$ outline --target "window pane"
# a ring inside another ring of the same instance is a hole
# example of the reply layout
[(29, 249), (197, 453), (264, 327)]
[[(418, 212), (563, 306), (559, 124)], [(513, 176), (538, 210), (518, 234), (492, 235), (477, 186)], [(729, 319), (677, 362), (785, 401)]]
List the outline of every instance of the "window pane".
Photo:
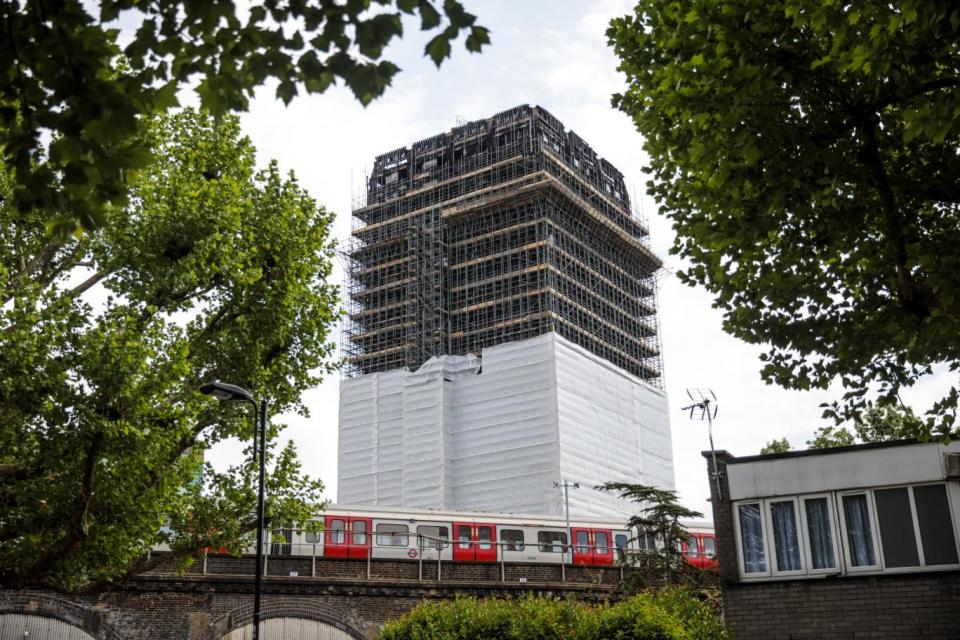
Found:
[(628, 539), (627, 535), (623, 534), (615, 534), (614, 539), (614, 544), (618, 550), (627, 550), (628, 544)]
[(891, 489), (875, 490), (875, 497), (878, 525), (886, 567), (910, 567), (919, 566), (919, 558), (907, 487)]
[(764, 549), (760, 504), (747, 504), (738, 506), (744, 568), (744, 573), (763, 573), (767, 571), (767, 567)]
[(654, 550), (656, 547), (656, 543), (653, 534), (649, 533), (641, 533), (638, 540), (640, 548), (643, 550)]
[(705, 536), (702, 538), (704, 549), (704, 555), (708, 558), (712, 558), (716, 556), (715, 542), (715, 538), (710, 536)]
[(804, 500), (812, 569), (827, 569), (836, 567), (828, 502), (827, 498), (814, 498)]
[(876, 564), (867, 500), (865, 494), (843, 496), (844, 513), (847, 532), (847, 540), (850, 552), (852, 566), (870, 566)]
[(598, 532), (595, 534), (596, 552), (600, 554), (607, 554), (609, 545), (608, 540), (608, 536), (606, 532)]
[(478, 534), (480, 543), (478, 548), (486, 550), (492, 548), (492, 531), (490, 527), (482, 526), (478, 528)]
[(515, 551), (523, 551), (524, 547), (524, 539), (522, 530), (516, 530), (502, 529), (500, 532), (500, 537), (504, 550)]
[(539, 550), (545, 552), (552, 552), (559, 553), (563, 551), (567, 541), (566, 532), (539, 531), (537, 535)]
[(686, 542), (686, 549), (685, 553), (687, 557), (694, 558), (699, 556), (698, 542), (696, 537), (690, 537)]
[(360, 520), (352, 522), (352, 528), (353, 532), (352, 537), (354, 545), (365, 546), (367, 542), (367, 525), (366, 521)]
[(460, 525), (458, 528), (458, 534), (459, 548), (463, 549), (467, 549), (471, 548), (471, 544), (472, 536), (471, 527), (467, 525)]
[(574, 533), (575, 546), (575, 551), (578, 553), (584, 553), (588, 551), (588, 532), (580, 530)]
[(314, 544), (320, 542), (320, 534), (315, 532), (307, 532), (305, 535), (305, 541), (310, 544)]
[(913, 487), (914, 497), (923, 548), (925, 565), (941, 565), (958, 563), (957, 551), (947, 497), (945, 484), (930, 485)]
[(796, 515), (793, 501), (782, 501), (771, 503), (771, 516), (775, 549), (776, 565), (778, 571), (796, 571), (801, 570), (800, 553)]
[(331, 521), (329, 529), (330, 537), (330, 542), (333, 544), (343, 544), (345, 541), (345, 521), (338, 519), (336, 519)]
[(408, 525), (382, 523), (377, 525), (376, 530), (377, 536), (377, 544), (383, 546), (406, 546), (408, 537)]
[(449, 539), (447, 527), (443, 526), (418, 526), (417, 531), (418, 535), (419, 545), (422, 549), (428, 548), (433, 549), (439, 549), (448, 547), (447, 539)]

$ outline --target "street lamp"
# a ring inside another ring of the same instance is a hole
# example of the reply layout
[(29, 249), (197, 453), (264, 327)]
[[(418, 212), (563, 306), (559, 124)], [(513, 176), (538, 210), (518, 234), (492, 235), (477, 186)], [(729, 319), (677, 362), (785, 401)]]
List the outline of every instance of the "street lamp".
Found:
[[(259, 403), (259, 429), (256, 411), (254, 416), (254, 433), (253, 444), (254, 462), (259, 464), (258, 485), (256, 550), (253, 620), (253, 640), (259, 640), (261, 590), (262, 580), (264, 513), (265, 444), (267, 413), (267, 399), (261, 399)], [(256, 410), (258, 403), (251, 393), (238, 386), (217, 381), (213, 381), (200, 386), (200, 391), (221, 401), (242, 401), (251, 403)]]

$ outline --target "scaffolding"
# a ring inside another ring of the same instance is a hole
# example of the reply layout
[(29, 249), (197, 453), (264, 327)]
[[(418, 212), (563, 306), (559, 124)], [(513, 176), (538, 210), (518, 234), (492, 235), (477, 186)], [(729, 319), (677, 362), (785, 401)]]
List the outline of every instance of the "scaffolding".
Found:
[(553, 331), (656, 386), (663, 386), (654, 277), (663, 264), (650, 250), (647, 225), (631, 207), (622, 174), (543, 108), (523, 105), (376, 157), (363, 200), (355, 203), (347, 266), (348, 312), (344, 343), (348, 376), (418, 366), (434, 355), (479, 353), (486, 347)]

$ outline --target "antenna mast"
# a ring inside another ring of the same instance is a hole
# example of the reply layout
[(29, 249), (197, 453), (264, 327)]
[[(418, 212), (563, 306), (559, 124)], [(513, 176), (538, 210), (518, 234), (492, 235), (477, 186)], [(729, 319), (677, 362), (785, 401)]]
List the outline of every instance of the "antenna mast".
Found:
[(716, 395), (711, 389), (688, 388), (686, 392), (692, 404), (682, 408), (683, 411), (689, 411), (689, 419), (708, 422), (708, 432), (713, 466), (712, 477), (716, 484), (717, 498), (721, 499), (722, 495), (720, 480), (721, 475), (717, 463), (712, 431), (712, 423), (717, 414), (718, 406)]

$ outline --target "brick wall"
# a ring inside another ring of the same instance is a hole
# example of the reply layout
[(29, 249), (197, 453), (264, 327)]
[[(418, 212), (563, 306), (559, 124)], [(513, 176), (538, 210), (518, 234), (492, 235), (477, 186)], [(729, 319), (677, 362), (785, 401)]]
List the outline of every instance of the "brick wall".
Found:
[[(735, 639), (819, 640), (856, 638), (923, 639), (957, 640), (960, 636), (960, 571), (771, 581), (767, 582), (739, 582), (732, 512), (724, 463), (733, 458), (726, 452), (717, 451), (722, 496), (717, 497), (715, 482), (710, 482), (725, 619)], [(703, 452), (707, 462), (708, 472), (713, 472), (710, 452)]]
[[(345, 631), (356, 639), (374, 638), (384, 622), (401, 616), (425, 599), (444, 599), (464, 595), (480, 597), (514, 597), (530, 594), (595, 602), (617, 597), (613, 587), (619, 583), (620, 568), (567, 567), (567, 582), (560, 582), (560, 567), (548, 565), (505, 565), (503, 583), (500, 564), (442, 563), (442, 581), (436, 581), (436, 563), (423, 562), (423, 581), (419, 581), (419, 562), (374, 560), (370, 564), (371, 579), (367, 579), (367, 560), (316, 560), (316, 577), (311, 577), (312, 564), (309, 558), (271, 557), (268, 562), (269, 577), (264, 582), (262, 618), (292, 617), (316, 620)], [(253, 559), (214, 556), (195, 563), (184, 575), (174, 575), (172, 562), (159, 565), (152, 572), (95, 595), (72, 596), (42, 591), (0, 591), (0, 613), (26, 613), (56, 618), (82, 629), (98, 640), (216, 640), (231, 630), (248, 624), (252, 621)]]

